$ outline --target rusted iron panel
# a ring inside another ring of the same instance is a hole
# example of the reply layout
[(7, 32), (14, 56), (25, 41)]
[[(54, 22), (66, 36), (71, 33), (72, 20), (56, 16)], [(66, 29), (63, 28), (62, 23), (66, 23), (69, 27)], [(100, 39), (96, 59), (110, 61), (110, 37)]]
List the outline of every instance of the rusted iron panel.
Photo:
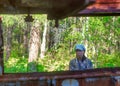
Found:
[(120, 68), (100, 68), (98, 69), (94, 69), (82, 71), (69, 71), (53, 72), (45, 72), (37, 73), (39, 72), (31, 73), (23, 73), (9, 74), (5, 74), (0, 76), (0, 85), (3, 86), (66, 86), (66, 84), (71, 84), (71, 86), (73, 86), (74, 83), (76, 83), (76, 85), (83, 86), (120, 86), (119, 83), (120, 85)]
[(31, 80), (43, 80), (60, 79), (75, 78), (81, 78), (96, 77), (103, 77), (116, 76), (120, 76), (120, 68), (108, 68), (102, 69), (104, 68), (100, 68), (98, 69), (93, 69), (82, 71), (69, 71), (53, 72), (45, 72), (37, 73), (39, 72), (33, 73), (19, 73), (7, 74), (5, 73), (4, 75), (0, 76), (0, 81), (16, 81), (20, 80), (18, 81)]
[(90, 78), (92, 79), (89, 78), (85, 80), (85, 86), (114, 86), (113, 82), (111, 78), (112, 77), (100, 77), (96, 78)]
[(96, 1), (94, 0), (0, 0), (0, 14), (26, 14), (30, 13), (31, 14), (47, 14), (49, 19), (58, 19), (68, 17), (70, 15), (83, 9), (87, 6), (90, 5)]
[(108, 3), (106, 4), (111, 3), (120, 3), (120, 0), (96, 0), (96, 3)]
[(2, 26), (1, 27), (2, 23), (2, 20), (0, 16), (0, 74), (1, 76), (4, 72), (3, 59), (3, 39)]
[(73, 16), (102, 16), (100, 15), (105, 16), (110, 15), (110, 16), (114, 15), (118, 16), (116, 15), (120, 15), (119, 12), (120, 14), (120, 0), (95, 0), (97, 1), (93, 4), (84, 9), (85, 10), (80, 11)]
[(29, 81), (31, 80), (27, 81), (23, 81), (9, 82), (0, 82), (0, 86), (49, 86), (47, 82), (43, 81), (39, 81), (37, 80), (33, 81), (35, 80)]
[(115, 76), (111, 78), (113, 79), (112, 80), (114, 84), (114, 86), (120, 86), (120, 76)]
[(49, 19), (58, 19), (67, 17), (72, 16), (109, 16), (109, 15), (111, 16), (116, 15), (114, 16), (119, 16), (120, 14), (120, 0), (0, 0), (0, 14), (28, 14), (28, 12), (32, 14), (47, 14)]
[[(113, 83), (110, 77), (97, 77), (97, 78), (81, 78), (81, 79), (60, 79), (60, 80), (57, 80), (57, 83), (56, 86), (116, 86)], [(75, 85), (76, 82), (77, 84)], [(65, 83), (65, 81), (67, 82)], [(74, 82), (75, 81), (75, 82)], [(77, 82), (78, 82), (78, 83)]]
[(84, 79), (85, 78), (80, 79), (76, 78), (78, 79), (57, 79), (55, 83), (50, 82), (46, 80), (41, 81), (39, 80), (34, 80), (22, 81), (18, 81), (14, 82), (16, 81), (12, 82), (14, 81), (9, 82), (11, 81), (7, 82), (0, 82), (0, 86), (120, 86), (118, 83), (114, 84), (113, 83), (111, 79), (112, 78), (107, 78), (105, 77), (101, 78), (97, 77), (99, 78), (94, 78), (94, 80), (88, 80), (90, 81), (87, 80), (86, 82), (86, 78)]

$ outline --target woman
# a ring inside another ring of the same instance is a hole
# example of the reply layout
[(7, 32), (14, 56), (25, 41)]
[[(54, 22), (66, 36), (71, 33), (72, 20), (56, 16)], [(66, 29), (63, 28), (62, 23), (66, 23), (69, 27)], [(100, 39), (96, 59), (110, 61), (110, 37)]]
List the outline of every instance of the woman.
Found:
[(91, 60), (86, 57), (85, 54), (86, 49), (85, 49), (84, 45), (80, 44), (78, 44), (75, 46), (76, 56), (76, 57), (70, 61), (69, 66), (69, 70), (72, 70), (70, 71), (75, 70), (81, 70), (92, 69), (93, 68), (93, 64), (92, 64)]

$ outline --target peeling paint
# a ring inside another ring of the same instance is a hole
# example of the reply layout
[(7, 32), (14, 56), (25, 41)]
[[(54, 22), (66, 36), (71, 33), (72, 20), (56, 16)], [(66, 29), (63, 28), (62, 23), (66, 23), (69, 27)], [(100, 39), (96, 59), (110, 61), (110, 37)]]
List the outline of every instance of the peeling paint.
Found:
[(45, 77), (40, 77), (39, 80), (45, 80), (47, 78)]
[(16, 86), (16, 83), (8, 82), (10, 83), (5, 83), (5, 86)]
[(118, 86), (115, 84), (119, 84), (120, 86), (120, 76), (113, 76), (111, 77), (113, 82), (115, 85), (116, 86)]
[(86, 78), (85, 81), (88, 82), (94, 82), (100, 79), (96, 78)]
[(120, 76), (114, 76), (114, 79), (118, 81), (119, 83), (120, 81)]
[(56, 86), (56, 79), (52, 79), (52, 85), (55, 86)]
[(78, 80), (74, 79), (65, 79), (64, 81), (63, 79), (62, 86), (79, 86), (79, 84)]
[(2, 82), (1, 81), (0, 86), (21, 86), (20, 83), (21, 82)]
[(17, 81), (16, 84), (16, 86), (21, 86), (19, 81)]
[(47, 80), (48, 86), (51, 86), (52, 82), (51, 79), (49, 79)]
[(4, 74), (2, 72), (2, 66), (0, 64), (0, 75)]
[(18, 79), (24, 81), (28, 79), (26, 77), (22, 77)]

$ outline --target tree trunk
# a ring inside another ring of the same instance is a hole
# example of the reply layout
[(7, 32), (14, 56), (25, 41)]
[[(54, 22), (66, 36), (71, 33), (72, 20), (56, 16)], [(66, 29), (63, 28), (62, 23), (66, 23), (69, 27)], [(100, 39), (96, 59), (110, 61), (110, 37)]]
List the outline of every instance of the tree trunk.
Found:
[[(90, 36), (85, 33), (87, 32), (89, 28), (89, 24), (88, 20), (89, 22), (89, 17), (86, 17), (86, 22), (84, 34), (84, 42), (86, 49), (86, 57), (88, 54), (88, 39), (86, 37), (88, 36)], [(86, 36), (86, 35), (87, 35), (87, 36)]]
[(54, 27), (54, 45), (57, 45), (58, 41), (58, 28), (56, 27)]
[(37, 71), (36, 62), (38, 55), (39, 48), (40, 44), (40, 28), (39, 30), (40, 25), (38, 21), (36, 21), (34, 26), (31, 28), (30, 35), (29, 48), (29, 53), (28, 66), (28, 72), (36, 72)]
[(25, 54), (28, 53), (28, 46), (29, 42), (28, 44), (29, 40), (29, 35), (31, 24), (30, 22), (25, 23), (27, 24), (27, 28), (24, 29), (24, 34), (23, 38), (25, 51)]
[(53, 21), (50, 21), (49, 24), (49, 32), (48, 30), (49, 36), (49, 40), (46, 41), (50, 42), (48, 44), (48, 49), (52, 49), (50, 48), (53, 47), (55, 42), (54, 41), (54, 31), (55, 33), (53, 26)]
[(45, 49), (46, 51), (45, 47), (46, 49), (46, 41), (47, 29), (47, 20), (45, 23), (43, 35), (41, 47), (41, 51), (40, 58), (43, 59), (45, 54)]
[(39, 26), (40, 26), (38, 22), (35, 22), (35, 24), (31, 29), (30, 35), (29, 48), (29, 57), (28, 62), (32, 62), (37, 60), (38, 54), (40, 43), (40, 31)]
[(12, 33), (13, 27), (8, 27), (7, 31), (7, 35), (5, 36), (7, 36), (6, 47), (6, 59), (5, 60), (7, 61), (9, 59), (11, 52), (12, 45), (11, 47), (12, 43)]

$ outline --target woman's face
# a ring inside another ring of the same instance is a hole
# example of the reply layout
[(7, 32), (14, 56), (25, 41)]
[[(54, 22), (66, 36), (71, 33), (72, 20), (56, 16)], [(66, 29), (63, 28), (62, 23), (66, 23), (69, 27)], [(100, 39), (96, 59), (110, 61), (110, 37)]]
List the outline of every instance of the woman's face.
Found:
[(76, 50), (76, 57), (78, 58), (82, 58), (84, 54), (84, 51), (80, 50)]

